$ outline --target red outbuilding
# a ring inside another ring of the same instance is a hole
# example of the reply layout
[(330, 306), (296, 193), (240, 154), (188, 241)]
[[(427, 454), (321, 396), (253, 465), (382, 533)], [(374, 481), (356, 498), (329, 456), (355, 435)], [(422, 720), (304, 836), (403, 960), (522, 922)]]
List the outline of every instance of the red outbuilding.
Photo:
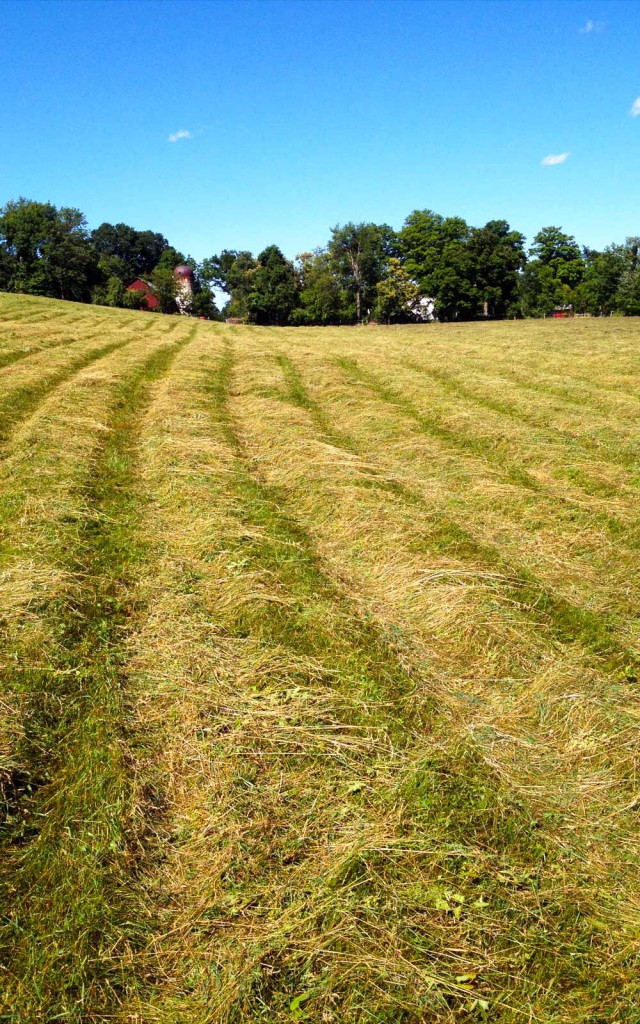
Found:
[(128, 291), (133, 291), (142, 292), (145, 297), (148, 309), (153, 310), (159, 308), (160, 303), (154, 293), (150, 283), (138, 278), (137, 278), (125, 289)]

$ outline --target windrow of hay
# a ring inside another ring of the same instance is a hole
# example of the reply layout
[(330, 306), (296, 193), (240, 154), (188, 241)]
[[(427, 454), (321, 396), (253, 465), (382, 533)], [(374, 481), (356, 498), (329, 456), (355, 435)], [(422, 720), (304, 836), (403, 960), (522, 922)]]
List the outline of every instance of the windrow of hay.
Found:
[[(53, 1019), (61, 1013), (69, 1019), (84, 1020), (112, 988), (105, 956), (95, 949), (95, 935), (101, 935), (100, 943), (124, 940), (118, 877), (127, 863), (126, 850), (135, 842), (134, 817), (127, 803), (129, 784), (120, 740), (123, 723), (117, 648), (130, 613), (128, 569), (137, 545), (127, 520), (136, 515), (126, 491), (134, 407), (149, 375), (157, 374), (178, 349), (157, 321), (158, 329), (88, 366), (56, 389), (12, 434), (2, 469), (1, 511), (4, 535), (2, 562), (3, 673), (8, 717), (2, 736), (4, 860), (0, 883), (6, 918), (0, 940), (8, 972), (0, 1007), (15, 1020)], [(193, 329), (184, 324), (182, 343), (188, 341)]]

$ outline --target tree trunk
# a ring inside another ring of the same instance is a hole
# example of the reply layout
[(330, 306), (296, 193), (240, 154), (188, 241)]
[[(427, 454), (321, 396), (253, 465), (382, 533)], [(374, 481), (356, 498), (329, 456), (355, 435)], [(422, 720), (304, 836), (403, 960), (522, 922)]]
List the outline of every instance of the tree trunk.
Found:
[(351, 253), (349, 257), (350, 261), (355, 285), (356, 297), (356, 318), (359, 323), (361, 320), (362, 293), (359, 263), (356, 257)]

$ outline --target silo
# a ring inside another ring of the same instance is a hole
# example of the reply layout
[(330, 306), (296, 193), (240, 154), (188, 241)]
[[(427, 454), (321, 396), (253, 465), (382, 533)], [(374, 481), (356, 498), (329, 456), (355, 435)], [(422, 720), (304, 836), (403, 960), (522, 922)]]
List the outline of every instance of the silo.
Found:
[(174, 269), (174, 274), (176, 281), (176, 303), (181, 314), (188, 314), (192, 313), (194, 289), (194, 280), (193, 271), (191, 267), (187, 265), (180, 265)]

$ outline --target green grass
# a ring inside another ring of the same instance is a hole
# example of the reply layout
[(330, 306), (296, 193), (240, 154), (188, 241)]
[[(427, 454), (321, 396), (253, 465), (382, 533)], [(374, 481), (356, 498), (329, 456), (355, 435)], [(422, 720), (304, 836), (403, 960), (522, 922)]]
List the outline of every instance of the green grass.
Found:
[(239, 328), (0, 296), (5, 388), (0, 495), (0, 601), (4, 720), (0, 728), (1, 828), (0, 1020), (228, 1024), (287, 1022), (634, 1024), (638, 1020), (640, 939), (637, 754), (639, 695), (637, 482), (632, 456), (637, 421), (633, 382), (640, 374), (634, 320), (295, 331)]
[[(134, 948), (140, 909), (127, 898), (128, 872), (135, 863), (145, 826), (131, 783), (126, 738), (126, 707), (122, 684), (124, 654), (120, 647), (136, 609), (132, 594), (134, 567), (144, 558), (145, 544), (138, 528), (140, 498), (135, 491), (135, 453), (132, 435), (149, 386), (165, 371), (177, 350), (175, 344), (155, 349), (111, 395), (108, 432), (91, 460), (90, 473), (82, 483), (81, 498), (88, 512), (73, 523), (66, 558), (68, 572), (83, 580), (83, 586), (37, 607), (50, 639), (38, 665), (20, 665), (20, 648), (6, 653), (17, 666), (5, 682), (24, 698), (25, 732), (16, 756), (21, 766), (5, 790), (4, 839), (9, 854), (2, 896), (6, 922), (0, 941), (12, 964), (7, 1020), (50, 1019), (84, 1020), (86, 1004), (94, 1009), (113, 997), (122, 984), (120, 967), (110, 969), (106, 952), (112, 945)], [(112, 343), (93, 351), (72, 366), (76, 372), (97, 358), (118, 349), (122, 343)], [(32, 406), (40, 395), (36, 387), (28, 404), (18, 395), (14, 419)]]

